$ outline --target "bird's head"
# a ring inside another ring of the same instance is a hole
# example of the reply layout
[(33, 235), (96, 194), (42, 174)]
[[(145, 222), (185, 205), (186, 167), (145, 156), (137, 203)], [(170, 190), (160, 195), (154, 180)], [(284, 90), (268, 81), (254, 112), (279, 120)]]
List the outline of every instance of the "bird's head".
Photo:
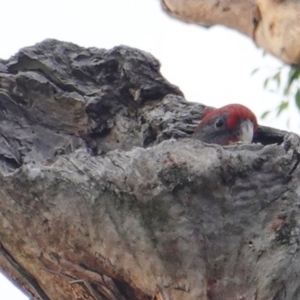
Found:
[(223, 145), (228, 145), (235, 143), (239, 141), (246, 142), (251, 142), (254, 134), (258, 127), (256, 118), (252, 111), (246, 107), (242, 105), (238, 104), (231, 104), (218, 109), (211, 109), (206, 111), (200, 123), (196, 129), (194, 135), (195, 138), (207, 143), (211, 143)]

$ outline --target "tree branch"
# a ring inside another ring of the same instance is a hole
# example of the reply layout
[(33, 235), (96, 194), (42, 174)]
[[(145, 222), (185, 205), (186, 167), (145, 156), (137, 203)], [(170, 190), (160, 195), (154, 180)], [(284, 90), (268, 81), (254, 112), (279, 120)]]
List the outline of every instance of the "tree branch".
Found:
[(247, 0), (240, 1), (236, 0), (225, 0), (221, 1), (217, 0), (162, 0), (162, 5), (165, 11), (171, 16), (186, 22), (198, 24), (204, 26), (222, 25), (236, 30), (252, 38), (257, 45), (280, 59), (285, 63), (298, 66), (300, 65), (300, 27), (299, 23), (300, 15), (300, 2), (297, 0)]

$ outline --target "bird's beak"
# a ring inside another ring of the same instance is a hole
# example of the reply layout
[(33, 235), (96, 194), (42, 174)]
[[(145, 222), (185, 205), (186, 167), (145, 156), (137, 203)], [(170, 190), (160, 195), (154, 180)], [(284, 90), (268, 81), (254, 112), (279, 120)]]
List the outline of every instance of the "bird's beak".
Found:
[(252, 122), (248, 119), (244, 120), (243, 120), (240, 125), (239, 140), (243, 142), (252, 142), (254, 131), (254, 126)]

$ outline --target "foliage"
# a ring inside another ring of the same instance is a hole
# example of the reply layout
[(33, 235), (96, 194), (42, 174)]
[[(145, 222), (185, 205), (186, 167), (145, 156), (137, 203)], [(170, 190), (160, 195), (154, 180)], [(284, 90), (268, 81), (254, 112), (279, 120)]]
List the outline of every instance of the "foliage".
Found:
[[(275, 74), (270, 77), (266, 78), (263, 85), (267, 89), (273, 92), (278, 92), (282, 93), (283, 98), (279, 105), (277, 106), (275, 110), (277, 117), (283, 112), (287, 110), (292, 100), (296, 105), (300, 112), (300, 69), (295, 68), (290, 66), (287, 71), (287, 66), (285, 66), (278, 69)], [(264, 112), (261, 116), (262, 119), (264, 119), (272, 112), (269, 110)], [(252, 73), (252, 75), (256, 73), (260, 69), (255, 69)]]

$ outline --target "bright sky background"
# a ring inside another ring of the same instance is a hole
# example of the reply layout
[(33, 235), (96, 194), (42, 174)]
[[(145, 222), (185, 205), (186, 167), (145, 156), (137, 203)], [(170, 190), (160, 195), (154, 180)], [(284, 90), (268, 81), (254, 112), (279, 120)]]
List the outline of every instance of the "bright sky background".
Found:
[[(264, 90), (263, 81), (268, 75), (272, 75), (282, 64), (274, 58), (262, 56), (262, 51), (256, 48), (252, 41), (236, 32), (222, 27), (215, 27), (208, 29), (182, 23), (170, 18), (162, 12), (158, 0), (87, 0), (83, 1), (69, 0), (10, 0), (1, 2), (1, 16), (0, 20), (1, 36), (0, 58), (6, 59), (13, 55), (22, 47), (29, 46), (48, 38), (52, 38), (72, 42), (85, 47), (111, 48), (117, 45), (123, 44), (138, 48), (149, 52), (159, 59), (162, 65), (161, 72), (170, 82), (179, 86), (188, 101), (200, 102), (212, 106), (218, 107), (231, 103), (241, 103), (253, 110), (257, 117), (261, 116), (264, 111), (275, 108), (281, 100), (281, 96)], [(289, 130), (299, 131), (299, 113), (294, 107), (291, 112), (292, 121), (289, 129), (286, 126), (287, 114), (278, 119), (274, 117), (270, 117), (265, 120), (259, 120), (261, 124)], [(0, 300), (21, 300), (28, 299), (17, 290), (0, 274)], [(257, 74), (251, 77), (251, 72), (258, 67), (263, 69)]]

